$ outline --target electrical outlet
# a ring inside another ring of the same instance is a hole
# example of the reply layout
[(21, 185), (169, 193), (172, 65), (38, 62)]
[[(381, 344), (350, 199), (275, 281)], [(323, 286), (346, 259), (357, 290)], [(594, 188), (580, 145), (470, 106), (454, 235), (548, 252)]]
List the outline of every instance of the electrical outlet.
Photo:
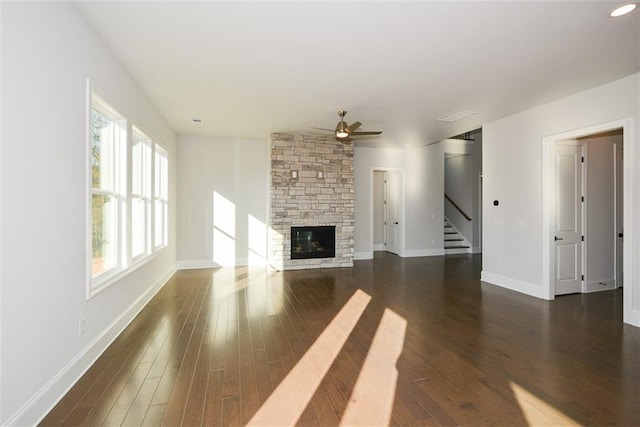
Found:
[(84, 334), (86, 330), (85, 323), (85, 319), (84, 317), (79, 320), (79, 334), (80, 336), (84, 335)]

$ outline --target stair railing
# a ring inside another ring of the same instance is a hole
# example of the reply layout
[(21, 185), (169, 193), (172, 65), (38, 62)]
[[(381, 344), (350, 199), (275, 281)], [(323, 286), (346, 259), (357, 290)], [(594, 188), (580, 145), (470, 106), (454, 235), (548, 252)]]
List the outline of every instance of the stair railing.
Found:
[(463, 216), (463, 217), (469, 221), (470, 221), (473, 219), (458, 205), (445, 193), (444, 195), (445, 199), (449, 201)]

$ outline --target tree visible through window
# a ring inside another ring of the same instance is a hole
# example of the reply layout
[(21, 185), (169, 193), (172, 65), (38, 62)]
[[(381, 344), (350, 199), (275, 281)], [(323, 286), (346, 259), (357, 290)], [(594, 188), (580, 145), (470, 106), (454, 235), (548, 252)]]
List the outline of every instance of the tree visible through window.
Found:
[(96, 95), (92, 93), (89, 123), (90, 208), (91, 238), (90, 278), (88, 286), (88, 298), (113, 283), (168, 243), (168, 152)]
[(121, 250), (123, 223), (122, 211), (126, 202), (125, 196), (126, 180), (126, 143), (127, 139), (126, 122), (123, 118), (96, 99), (92, 100), (91, 120), (91, 156), (92, 202), (92, 278), (119, 265)]

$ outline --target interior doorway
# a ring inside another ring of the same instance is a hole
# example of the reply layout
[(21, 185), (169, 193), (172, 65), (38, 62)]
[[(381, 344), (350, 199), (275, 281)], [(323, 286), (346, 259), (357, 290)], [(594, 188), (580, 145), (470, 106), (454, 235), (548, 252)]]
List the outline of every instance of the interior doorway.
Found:
[[(626, 173), (624, 147), (628, 145), (630, 120), (621, 120), (551, 136), (543, 139), (543, 231), (543, 282), (545, 298), (551, 299), (568, 291), (558, 282), (573, 276), (579, 278), (579, 285), (568, 292), (592, 292), (622, 287), (624, 277), (630, 278), (632, 266), (628, 261), (631, 251), (630, 243), (624, 241), (625, 224), (631, 224), (628, 217), (629, 207), (624, 203), (625, 195), (629, 195), (630, 174)], [(571, 248), (562, 246), (568, 239), (558, 232), (575, 228), (579, 241)], [(623, 295), (626, 320), (631, 314), (631, 287), (624, 287)], [(570, 151), (562, 159), (557, 149), (564, 145)], [(568, 202), (573, 193), (580, 203)], [(579, 165), (574, 161), (576, 155), (579, 159)]]
[(623, 129), (615, 129), (610, 131), (578, 138), (585, 145), (586, 157), (585, 210), (586, 218), (585, 278), (583, 292), (592, 292), (615, 289), (622, 286), (623, 238), (624, 206), (623, 157)]
[(400, 186), (400, 179), (398, 171), (385, 171), (383, 181), (384, 211), (384, 250), (394, 254), (399, 254), (399, 250), (401, 242), (400, 233), (400, 208), (399, 204)]
[(374, 251), (384, 251), (403, 256), (404, 240), (405, 229), (404, 224), (404, 193), (403, 189), (404, 175), (401, 169), (374, 168), (372, 172), (372, 199), (373, 203), (372, 212), (372, 247)]
[(482, 253), (482, 146), (483, 140), (482, 127), (472, 131), (457, 135), (442, 141), (444, 169), (444, 196), (443, 200), (444, 224), (444, 246), (445, 254), (472, 253)]

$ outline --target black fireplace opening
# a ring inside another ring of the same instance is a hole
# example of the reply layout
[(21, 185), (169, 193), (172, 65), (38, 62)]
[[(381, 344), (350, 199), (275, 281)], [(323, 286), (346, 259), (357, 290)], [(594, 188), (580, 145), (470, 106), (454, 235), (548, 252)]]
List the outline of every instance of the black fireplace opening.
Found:
[(316, 226), (314, 227), (291, 227), (291, 259), (328, 258), (335, 258), (335, 226)]

